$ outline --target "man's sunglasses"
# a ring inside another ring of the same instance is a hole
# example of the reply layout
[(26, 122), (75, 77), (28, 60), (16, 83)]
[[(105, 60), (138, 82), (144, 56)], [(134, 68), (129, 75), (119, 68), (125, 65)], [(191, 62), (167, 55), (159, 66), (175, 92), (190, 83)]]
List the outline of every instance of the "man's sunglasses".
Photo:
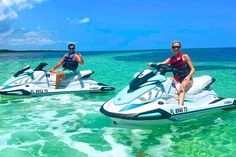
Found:
[(72, 47), (69, 47), (69, 49), (73, 49), (72, 50), (76, 48)]

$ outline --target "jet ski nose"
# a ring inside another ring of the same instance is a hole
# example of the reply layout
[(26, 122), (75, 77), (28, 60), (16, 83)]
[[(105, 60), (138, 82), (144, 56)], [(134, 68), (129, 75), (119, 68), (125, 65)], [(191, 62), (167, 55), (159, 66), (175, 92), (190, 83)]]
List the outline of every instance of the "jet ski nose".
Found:
[(7, 93), (5, 92), (0, 89), (0, 95), (5, 95)]
[(2, 86), (0, 86), (0, 93), (4, 92), (2, 91), (4, 87)]

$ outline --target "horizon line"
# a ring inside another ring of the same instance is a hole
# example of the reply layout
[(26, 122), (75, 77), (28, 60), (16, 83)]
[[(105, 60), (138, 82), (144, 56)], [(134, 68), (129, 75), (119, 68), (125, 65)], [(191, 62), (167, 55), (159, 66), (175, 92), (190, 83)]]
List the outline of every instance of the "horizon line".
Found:
[[(120, 52), (118, 51), (147, 51), (162, 50), (168, 50), (168, 48), (159, 48), (154, 49), (126, 49), (114, 50), (116, 49), (112, 50), (80, 50), (78, 51), (89, 52), (103, 52), (116, 51)], [(64, 50), (50, 49), (35, 49), (21, 50), (5, 49), (0, 49), (0, 51), (16, 52), (29, 52), (27, 51), (33, 52), (48, 51), (52, 51), (54, 52), (56, 51), (63, 52), (68, 50)], [(185, 49), (209, 49), (224, 48), (236, 48), (236, 46), (232, 46), (234, 47), (199, 47), (193, 48), (195, 47), (187, 48), (182, 48)]]

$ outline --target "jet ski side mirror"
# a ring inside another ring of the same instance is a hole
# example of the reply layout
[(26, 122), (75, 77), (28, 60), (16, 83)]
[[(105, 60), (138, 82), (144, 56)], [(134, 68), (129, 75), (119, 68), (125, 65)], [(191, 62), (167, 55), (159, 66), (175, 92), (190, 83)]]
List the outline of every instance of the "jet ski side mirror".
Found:
[(27, 66), (20, 70), (16, 72), (16, 73), (12, 76), (17, 77), (21, 74), (25, 72), (25, 71), (30, 69), (30, 66), (28, 64)]
[(137, 77), (140, 73), (141, 72), (137, 72), (133, 75), (133, 79)]
[(146, 69), (148, 70), (144, 70), (144, 71), (139, 73), (135, 73), (134, 76), (137, 76), (130, 82), (129, 87), (128, 93), (129, 91), (129, 93), (138, 89), (139, 87), (140, 89), (140, 86), (147, 82), (147, 80), (156, 75), (155, 74), (152, 70)]

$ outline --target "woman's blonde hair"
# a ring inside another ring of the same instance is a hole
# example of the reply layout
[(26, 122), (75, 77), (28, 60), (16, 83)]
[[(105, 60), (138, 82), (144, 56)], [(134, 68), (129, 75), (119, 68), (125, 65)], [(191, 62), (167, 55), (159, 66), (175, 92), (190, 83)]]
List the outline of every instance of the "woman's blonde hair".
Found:
[(178, 40), (174, 40), (173, 42), (172, 40), (171, 46), (175, 43), (179, 43), (180, 47), (182, 47), (182, 43), (179, 41)]

